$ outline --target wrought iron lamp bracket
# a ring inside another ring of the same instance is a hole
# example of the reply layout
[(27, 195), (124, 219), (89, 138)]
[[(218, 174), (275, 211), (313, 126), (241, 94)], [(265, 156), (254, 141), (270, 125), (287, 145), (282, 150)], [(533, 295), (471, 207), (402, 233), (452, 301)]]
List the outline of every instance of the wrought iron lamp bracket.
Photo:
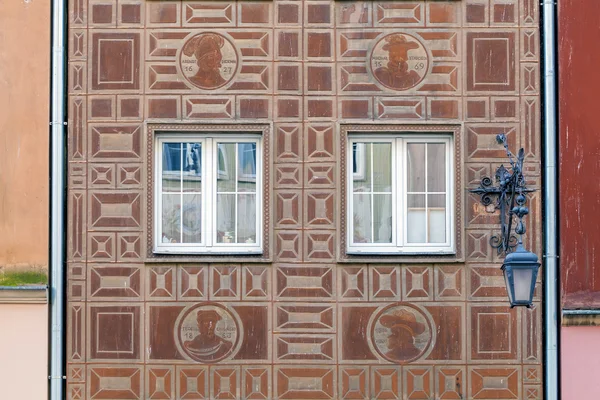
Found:
[[(522, 243), (522, 236), (527, 231), (522, 218), (530, 212), (526, 205), (527, 199), (526, 194), (536, 190), (527, 188), (523, 174), (524, 148), (520, 149), (516, 157), (508, 148), (507, 139), (503, 133), (496, 136), (496, 141), (504, 146), (510, 165), (510, 170), (501, 165), (495, 172), (495, 181), (498, 186), (494, 186), (491, 177), (482, 177), (479, 188), (469, 190), (481, 196), (481, 203), (486, 207), (491, 206), (500, 211), (500, 234), (490, 237), (490, 245), (497, 250), (498, 254), (507, 254), (515, 248), (518, 243)], [(513, 216), (517, 216), (517, 221), (513, 231)]]

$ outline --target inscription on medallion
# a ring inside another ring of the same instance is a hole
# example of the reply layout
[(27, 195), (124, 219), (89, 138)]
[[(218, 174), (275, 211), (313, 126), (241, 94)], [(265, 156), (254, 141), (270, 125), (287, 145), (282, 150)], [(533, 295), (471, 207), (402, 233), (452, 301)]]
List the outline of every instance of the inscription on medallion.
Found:
[(407, 363), (422, 357), (432, 347), (434, 339), (433, 325), (430, 320), (420, 309), (408, 304), (395, 304), (385, 308), (375, 315), (371, 322), (371, 338), (372, 346), (381, 357), (393, 362)]
[(429, 57), (425, 48), (421, 42), (413, 36), (405, 33), (394, 33), (381, 38), (375, 45), (371, 54), (370, 63), (371, 73), (378, 82), (387, 88), (399, 91), (407, 90), (416, 86), (423, 80), (429, 69)]
[(176, 324), (175, 336), (178, 342), (178, 348), (185, 354), (193, 360), (205, 363), (212, 363), (220, 361), (231, 355), (237, 350), (241, 335), (239, 321), (232, 311), (215, 304), (205, 304), (191, 307), (183, 311)]
[(222, 87), (231, 81), (237, 71), (238, 65), (238, 57), (234, 46), (231, 41), (224, 36), (220, 34), (212, 32), (205, 32), (193, 36), (185, 42), (180, 52), (179, 58), (181, 71), (187, 80), (196, 87), (207, 90), (213, 90)]

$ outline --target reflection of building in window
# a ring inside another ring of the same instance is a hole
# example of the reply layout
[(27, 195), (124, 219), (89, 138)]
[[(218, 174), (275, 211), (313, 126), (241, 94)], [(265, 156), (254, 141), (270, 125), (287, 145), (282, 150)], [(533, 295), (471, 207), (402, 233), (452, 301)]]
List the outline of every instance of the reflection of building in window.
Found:
[(169, 252), (260, 252), (261, 191), (260, 160), (256, 157), (260, 142), (259, 137), (251, 135), (242, 139), (234, 139), (230, 137), (206, 137), (199, 135), (189, 143), (190, 135), (180, 138), (161, 134), (158, 138), (156, 204), (156, 231), (155, 250)]
[(385, 135), (376, 137), (351, 137), (349, 167), (352, 172), (348, 184), (349, 217), (348, 222), (348, 252), (453, 252), (451, 170), (450, 166), (451, 152), (451, 142), (448, 136)]

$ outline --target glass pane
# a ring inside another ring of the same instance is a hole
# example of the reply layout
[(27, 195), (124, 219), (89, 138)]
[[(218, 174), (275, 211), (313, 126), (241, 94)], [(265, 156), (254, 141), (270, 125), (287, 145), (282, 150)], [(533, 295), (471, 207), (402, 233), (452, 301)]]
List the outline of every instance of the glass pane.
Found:
[(392, 168), (391, 151), (392, 147), (391, 143), (376, 143), (372, 145), (373, 157), (373, 192), (387, 192), (391, 193), (392, 189)]
[(162, 232), (161, 243), (180, 243), (181, 239), (180, 235), (181, 211), (181, 196), (178, 194), (164, 194), (162, 197)]
[(217, 243), (235, 243), (235, 202), (236, 194), (218, 194), (216, 204), (216, 216), (217, 238)]
[(446, 243), (446, 209), (445, 205), (446, 197), (445, 195), (428, 195), (429, 225), (429, 243)]
[(235, 149), (235, 143), (218, 143), (217, 159), (216, 162), (218, 170), (217, 183), (217, 192), (235, 192), (236, 187), (235, 182), (235, 156), (236, 158)]
[(371, 181), (370, 156), (372, 147), (371, 143), (355, 143), (353, 146), (353, 192), (368, 192), (372, 191)]
[(372, 229), (371, 204), (371, 195), (367, 194), (353, 194), (353, 243), (372, 243), (372, 234), (371, 227)]
[(252, 194), (242, 194), (238, 196), (238, 220), (237, 243), (244, 243), (251, 244), (256, 243), (256, 195)]
[(202, 216), (201, 201), (201, 194), (183, 194), (182, 219), (182, 243), (200, 243), (202, 238), (201, 235), (201, 220)]
[(427, 148), (427, 192), (446, 192), (446, 158), (445, 143), (428, 143)]
[(383, 195), (373, 195), (374, 211), (374, 219), (373, 217), (374, 228), (375, 242), (380, 243), (392, 243), (392, 198), (391, 194), (385, 194)]
[(181, 143), (163, 143), (162, 156), (162, 192), (179, 192), (181, 189)]
[(238, 143), (238, 192), (256, 192), (256, 181), (257, 175), (256, 144), (254, 143)]
[(420, 195), (408, 195), (407, 210), (407, 243), (426, 243), (426, 225), (425, 202), (425, 195), (418, 194)]
[(201, 166), (202, 156), (200, 143), (183, 143), (183, 192), (201, 192)]
[(407, 172), (408, 192), (425, 192), (425, 143), (409, 143), (407, 146)]

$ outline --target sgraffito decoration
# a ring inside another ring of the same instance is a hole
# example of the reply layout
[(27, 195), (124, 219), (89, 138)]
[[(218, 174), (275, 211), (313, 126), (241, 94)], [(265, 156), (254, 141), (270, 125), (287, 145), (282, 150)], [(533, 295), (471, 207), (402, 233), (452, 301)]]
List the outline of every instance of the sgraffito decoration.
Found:
[(220, 34), (212, 32), (206, 32), (194, 35), (186, 41), (181, 50), (179, 56), (181, 71), (189, 83), (201, 89), (208, 90), (218, 89), (231, 81), (237, 71), (238, 63), (238, 59), (235, 47), (229, 39)]
[(389, 89), (400, 91), (404, 91), (412, 88), (418, 85), (425, 77), (429, 68), (429, 57), (423, 44), (413, 36), (405, 33), (392, 33), (381, 38), (374, 47), (370, 59), (370, 63), (371, 71), (375, 79), (382, 85)]

